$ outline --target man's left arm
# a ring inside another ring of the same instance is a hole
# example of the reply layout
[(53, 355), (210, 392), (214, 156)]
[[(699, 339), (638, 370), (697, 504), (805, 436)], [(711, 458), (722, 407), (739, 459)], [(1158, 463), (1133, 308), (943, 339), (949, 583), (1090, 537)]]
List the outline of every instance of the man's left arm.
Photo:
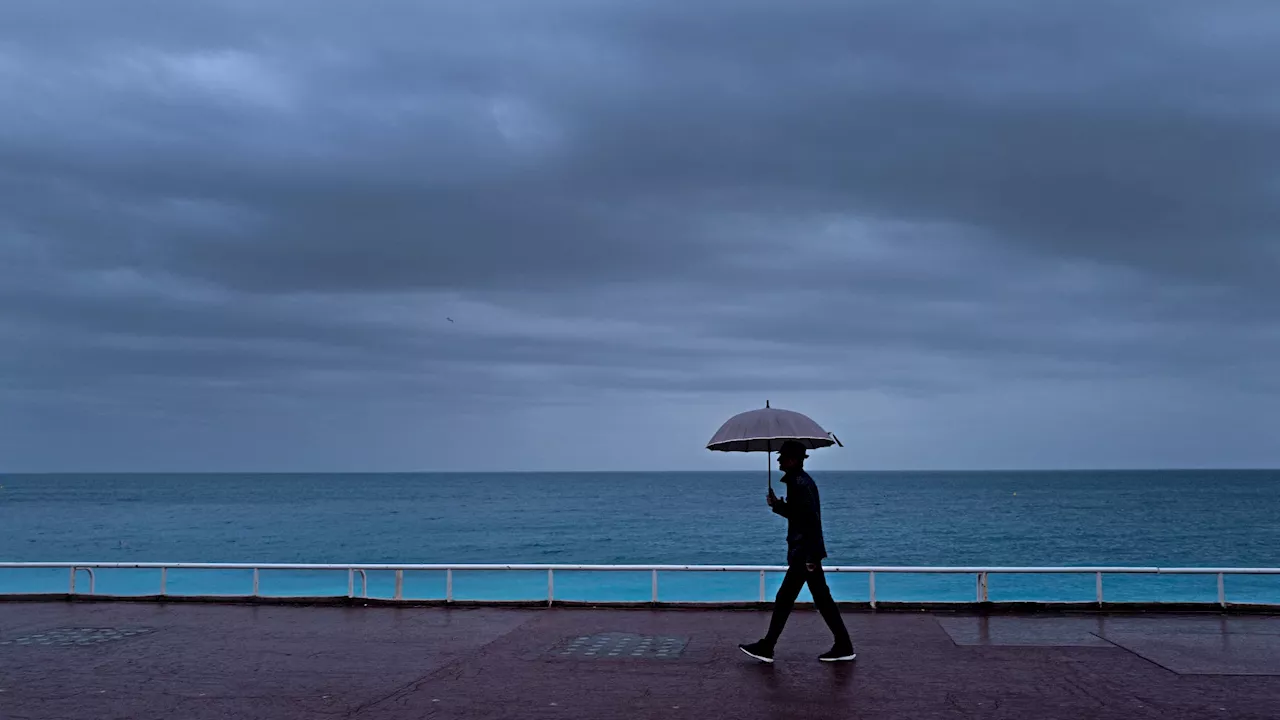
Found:
[(768, 504), (773, 512), (785, 518), (790, 516), (789, 506), (786, 500), (779, 498), (773, 493), (772, 489), (770, 489), (767, 499)]

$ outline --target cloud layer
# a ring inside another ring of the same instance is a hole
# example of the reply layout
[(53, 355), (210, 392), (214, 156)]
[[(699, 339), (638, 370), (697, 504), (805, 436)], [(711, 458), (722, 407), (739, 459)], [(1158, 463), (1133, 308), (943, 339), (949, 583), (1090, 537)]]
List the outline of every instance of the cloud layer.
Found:
[(828, 467), (991, 467), (1275, 465), (1280, 337), (1280, 89), (1280, 9), (1271, 2), (879, 2), (623, 2), (351, 3), (219, 0), (195, 6), (124, 0), (109, 5), (14, 2), (0, 7), (0, 401), (0, 464), (9, 469), (443, 469), (755, 467), (755, 459), (712, 456), (700, 448), (725, 417), (764, 401), (808, 412), (850, 442)]

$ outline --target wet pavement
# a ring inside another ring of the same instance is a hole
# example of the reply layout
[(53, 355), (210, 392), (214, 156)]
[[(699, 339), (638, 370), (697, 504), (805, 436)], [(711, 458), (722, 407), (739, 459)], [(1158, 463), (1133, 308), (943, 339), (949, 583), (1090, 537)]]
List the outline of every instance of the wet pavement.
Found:
[(1260, 616), (1078, 615), (976, 617), (919, 613), (847, 613), (845, 617), (860, 656), (855, 664), (825, 665), (815, 659), (831, 643), (819, 616), (798, 609), (781, 641), (775, 666), (758, 664), (738, 652), (735, 644), (760, 637), (769, 615), (754, 611), (666, 610), (367, 608), (52, 602), (0, 604), (0, 720), (268, 718), (592, 718), (1004, 718), (1030, 720), (1065, 718), (1228, 718), (1235, 720), (1280, 718), (1280, 618)]

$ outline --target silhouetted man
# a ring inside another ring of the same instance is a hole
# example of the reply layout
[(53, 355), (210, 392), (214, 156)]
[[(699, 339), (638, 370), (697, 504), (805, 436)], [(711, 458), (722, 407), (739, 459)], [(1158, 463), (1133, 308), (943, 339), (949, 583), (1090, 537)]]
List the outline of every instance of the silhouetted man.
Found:
[(827, 557), (822, 530), (819, 494), (813, 479), (804, 471), (805, 447), (797, 441), (785, 441), (778, 455), (779, 468), (785, 474), (781, 481), (788, 486), (787, 499), (777, 499), (771, 488), (766, 500), (774, 512), (788, 519), (788, 569), (776, 597), (772, 620), (766, 637), (750, 645), (739, 645), (743, 652), (763, 662), (772, 663), (776, 644), (802, 587), (807, 583), (816, 606), (833, 634), (835, 643), (831, 650), (818, 658), (825, 662), (853, 661), (856, 657), (845, 625), (827, 584), (820, 562)]

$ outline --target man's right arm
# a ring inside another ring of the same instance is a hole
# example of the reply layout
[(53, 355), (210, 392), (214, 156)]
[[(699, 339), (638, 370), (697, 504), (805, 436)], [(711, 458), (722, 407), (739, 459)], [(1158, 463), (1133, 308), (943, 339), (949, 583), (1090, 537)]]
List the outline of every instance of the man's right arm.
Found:
[[(808, 564), (815, 563), (819, 559), (818, 547), (821, 537), (818, 520), (817, 503), (813, 493), (813, 488), (812, 484), (806, 484), (799, 493), (794, 493), (796, 506), (791, 509), (796, 518), (801, 522), (803, 543)], [(794, 494), (789, 493), (789, 500)]]

